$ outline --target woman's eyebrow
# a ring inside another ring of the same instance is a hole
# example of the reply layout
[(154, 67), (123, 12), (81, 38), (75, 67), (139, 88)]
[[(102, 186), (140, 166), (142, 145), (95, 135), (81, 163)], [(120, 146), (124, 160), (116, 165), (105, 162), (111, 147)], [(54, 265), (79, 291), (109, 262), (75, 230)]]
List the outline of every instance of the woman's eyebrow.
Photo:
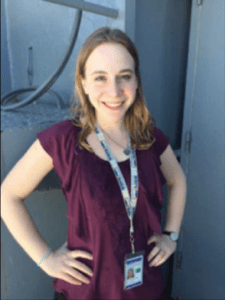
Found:
[(119, 72), (119, 73), (123, 73), (128, 72), (133, 73), (133, 70), (131, 69), (124, 69)]
[(93, 71), (95, 72), (91, 73), (91, 75), (96, 74), (107, 74), (107, 72), (99, 70), (97, 71)]
[[(92, 73), (91, 74), (91, 75), (98, 74), (107, 74), (107, 72), (105, 71), (99, 70), (97, 70)], [(122, 73), (128, 72), (133, 73), (133, 70), (131, 69), (124, 69), (120, 70), (119, 74)]]

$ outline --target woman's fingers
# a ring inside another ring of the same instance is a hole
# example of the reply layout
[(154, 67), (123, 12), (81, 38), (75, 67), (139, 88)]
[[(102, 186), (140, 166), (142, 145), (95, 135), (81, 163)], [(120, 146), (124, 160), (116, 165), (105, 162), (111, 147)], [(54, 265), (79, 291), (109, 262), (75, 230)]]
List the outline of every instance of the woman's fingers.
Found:
[(90, 276), (93, 276), (93, 272), (92, 271), (88, 266), (83, 263), (79, 262), (80, 261), (75, 260), (73, 264), (71, 266), (76, 269), (77, 269)]
[(80, 285), (84, 282), (80, 282), (80, 281), (75, 279), (74, 276), (71, 276), (67, 273), (63, 273), (61, 277), (59, 278), (71, 284)]
[(70, 251), (70, 252), (72, 256), (73, 257), (75, 258), (80, 257), (92, 260), (93, 258), (93, 256), (89, 253), (85, 251), (81, 250), (72, 250), (74, 251)]
[(93, 276), (93, 273), (91, 269), (83, 263), (77, 259), (80, 258), (93, 259), (91, 254), (85, 251), (79, 250), (68, 250), (66, 242), (62, 247), (55, 251), (52, 251), (48, 256), (43, 262), (41, 266), (44, 271), (50, 276), (55, 278), (59, 278), (68, 282), (72, 284), (76, 284), (76, 285), (84, 283), (88, 284), (90, 281), (84, 274), (91, 276)]
[(150, 256), (149, 254), (148, 258), (149, 263), (160, 251), (159, 247), (155, 246), (157, 247), (154, 247), (150, 253)]
[(177, 244), (171, 240), (170, 239), (168, 236), (164, 235), (160, 236), (155, 236), (149, 239), (151, 242), (151, 239), (155, 241), (156, 243), (156, 245), (151, 252), (148, 257), (148, 261), (150, 262), (151, 260), (150, 266), (156, 266), (160, 265), (166, 261), (170, 256), (171, 254), (175, 252)]
[(70, 252), (72, 257), (75, 258), (75, 260), (73, 264), (72, 263), (72, 267), (76, 268), (90, 276), (93, 276), (93, 273), (91, 269), (83, 263), (80, 262), (76, 260), (76, 258), (84, 258), (88, 259), (93, 260), (93, 256), (89, 253), (85, 251), (79, 250), (75, 250)]
[(77, 274), (78, 274), (76, 271), (74, 275), (74, 272), (71, 272), (71, 268), (67, 267), (68, 268), (62, 268), (61, 272), (57, 272), (59, 273), (53, 277), (58, 278), (67, 282), (71, 284), (77, 285), (81, 285), (83, 282), (82, 280), (82, 282), (76, 277), (78, 277)]
[(75, 251), (71, 251), (70, 254), (73, 258), (74, 260), (70, 262), (70, 266), (73, 268), (69, 270), (69, 274), (79, 280), (84, 283), (90, 283), (90, 280), (79, 272), (80, 271), (90, 276), (93, 276), (93, 272), (92, 271), (88, 266), (81, 262), (76, 259), (79, 258), (84, 258), (92, 260), (93, 258), (91, 254), (85, 251), (79, 250), (73, 250)]
[(150, 266), (156, 266), (162, 263), (165, 259), (165, 252), (161, 251), (159, 252), (158, 252), (157, 256), (151, 261)]
[(79, 282), (89, 284), (90, 282), (91, 281), (77, 270), (78, 269), (72, 268), (68, 268), (67, 270), (67, 274), (79, 281)]

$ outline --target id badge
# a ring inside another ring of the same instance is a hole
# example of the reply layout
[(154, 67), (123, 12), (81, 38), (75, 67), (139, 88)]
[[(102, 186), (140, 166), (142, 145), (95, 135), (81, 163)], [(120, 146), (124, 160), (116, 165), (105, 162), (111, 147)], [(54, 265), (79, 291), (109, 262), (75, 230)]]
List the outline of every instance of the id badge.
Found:
[(143, 284), (143, 277), (144, 261), (144, 257), (145, 251), (140, 251), (133, 254), (132, 253), (125, 255), (124, 275), (124, 290), (128, 290)]

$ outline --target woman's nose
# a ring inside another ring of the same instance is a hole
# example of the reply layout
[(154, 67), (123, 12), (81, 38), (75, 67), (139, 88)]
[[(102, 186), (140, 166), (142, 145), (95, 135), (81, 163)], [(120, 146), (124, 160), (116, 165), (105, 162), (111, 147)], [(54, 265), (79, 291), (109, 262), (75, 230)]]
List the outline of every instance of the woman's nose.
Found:
[(120, 83), (119, 81), (115, 79), (116, 80), (112, 80), (109, 84), (108, 87), (107, 91), (108, 89), (108, 94), (113, 97), (118, 96), (120, 95), (122, 90), (121, 89)]

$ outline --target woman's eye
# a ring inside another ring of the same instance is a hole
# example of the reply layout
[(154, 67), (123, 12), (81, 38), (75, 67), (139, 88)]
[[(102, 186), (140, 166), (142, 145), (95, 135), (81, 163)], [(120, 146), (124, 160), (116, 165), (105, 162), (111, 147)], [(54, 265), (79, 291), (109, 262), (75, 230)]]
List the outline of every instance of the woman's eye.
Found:
[(130, 80), (131, 79), (131, 75), (123, 75), (122, 78), (126, 80)]
[(98, 76), (99, 77), (95, 78), (95, 81), (104, 81), (105, 79), (105, 77), (103, 76)]

